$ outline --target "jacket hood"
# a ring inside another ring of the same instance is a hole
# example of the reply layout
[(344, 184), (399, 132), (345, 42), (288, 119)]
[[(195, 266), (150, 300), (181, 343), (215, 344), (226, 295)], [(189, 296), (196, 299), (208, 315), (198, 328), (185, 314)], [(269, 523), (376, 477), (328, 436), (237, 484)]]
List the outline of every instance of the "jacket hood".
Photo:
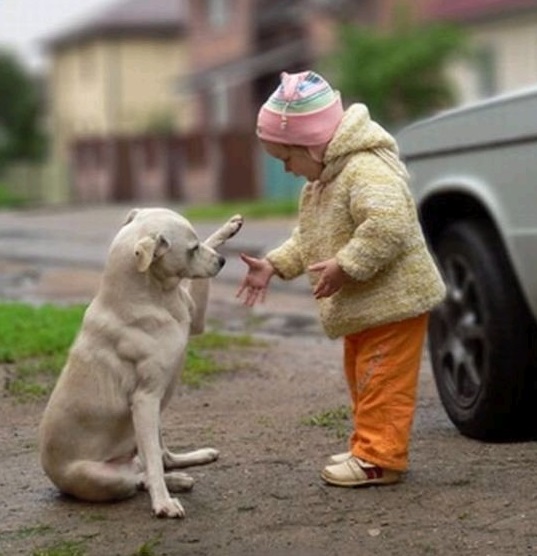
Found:
[(352, 105), (347, 109), (328, 146), (324, 155), (324, 163), (328, 162), (333, 159), (358, 151), (378, 149), (388, 149), (397, 154), (398, 150), (395, 140), (384, 128), (377, 123), (371, 120), (368, 108), (363, 104), (357, 103)]

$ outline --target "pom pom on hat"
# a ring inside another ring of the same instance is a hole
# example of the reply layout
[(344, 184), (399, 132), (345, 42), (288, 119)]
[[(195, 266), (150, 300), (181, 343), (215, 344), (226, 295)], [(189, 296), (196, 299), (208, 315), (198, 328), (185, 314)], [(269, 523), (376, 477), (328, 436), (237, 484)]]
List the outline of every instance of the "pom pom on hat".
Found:
[(257, 122), (257, 134), (260, 139), (276, 143), (304, 146), (308, 147), (326, 145), (332, 138), (343, 116), (343, 108), (339, 92), (333, 90), (326, 80), (312, 70), (299, 73), (291, 74), (283, 72), (281, 76), (281, 82), (279, 86), (260, 109)]

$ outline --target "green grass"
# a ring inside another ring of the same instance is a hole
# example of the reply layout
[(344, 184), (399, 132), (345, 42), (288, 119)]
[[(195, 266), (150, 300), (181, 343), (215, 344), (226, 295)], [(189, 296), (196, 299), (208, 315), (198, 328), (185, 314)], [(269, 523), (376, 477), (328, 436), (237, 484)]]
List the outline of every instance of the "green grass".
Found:
[(84, 307), (80, 306), (63, 307), (51, 305), (45, 305), (38, 307), (21, 303), (0, 303), (0, 337), (2, 341), (0, 345), (0, 363), (12, 363), (34, 357), (51, 357), (60, 358), (65, 356), (76, 334), (84, 312)]
[[(85, 308), (81, 306), (62, 307), (53, 305), (45, 305), (37, 307), (22, 303), (0, 302), (0, 364), (6, 364), (9, 370), (6, 385), (6, 391), (20, 401), (40, 399), (48, 395), (67, 358), (68, 351), (79, 329)], [(228, 363), (211, 355), (212, 351), (224, 351), (230, 347), (245, 348), (260, 344), (250, 336), (229, 335), (217, 332), (208, 332), (200, 336), (193, 337), (188, 349), (183, 379), (184, 383), (191, 386), (198, 387), (217, 373), (230, 370)]]
[(285, 199), (281, 200), (263, 200), (247, 202), (227, 202), (211, 205), (193, 205), (180, 208), (179, 212), (191, 221), (210, 220), (219, 220), (228, 218), (235, 214), (239, 213), (246, 218), (254, 218), (259, 219), (275, 217), (284, 217), (295, 216), (297, 211), (297, 199)]
[(307, 418), (303, 421), (305, 425), (324, 428), (334, 432), (337, 438), (345, 438), (348, 434), (350, 414), (349, 408), (345, 406), (341, 406), (334, 409), (328, 410)]
[(182, 382), (189, 386), (198, 387), (218, 373), (228, 372), (232, 369), (226, 361), (222, 362), (220, 358), (211, 357), (210, 350), (225, 350), (231, 347), (244, 348), (261, 345), (262, 343), (248, 335), (232, 335), (222, 334), (218, 332), (208, 332), (203, 335), (192, 337), (189, 346), (187, 354), (187, 359), (182, 376)]
[(6, 531), (0, 533), (0, 540), (6, 540), (15, 539), (19, 540), (47, 534), (53, 531), (51, 527), (47, 525), (39, 524), (39, 525), (23, 527), (15, 531)]
[(133, 553), (132, 556), (157, 556), (155, 551), (156, 547), (160, 544), (160, 537), (157, 537), (146, 542), (141, 545), (136, 552)]
[(24, 197), (19, 194), (14, 193), (8, 189), (4, 184), (0, 184), (0, 208), (19, 208), (24, 206), (28, 204), (28, 200)]
[(69, 541), (62, 541), (48, 548), (39, 549), (33, 552), (32, 551), (32, 556), (84, 556), (86, 552), (85, 548), (81, 544), (81, 542)]

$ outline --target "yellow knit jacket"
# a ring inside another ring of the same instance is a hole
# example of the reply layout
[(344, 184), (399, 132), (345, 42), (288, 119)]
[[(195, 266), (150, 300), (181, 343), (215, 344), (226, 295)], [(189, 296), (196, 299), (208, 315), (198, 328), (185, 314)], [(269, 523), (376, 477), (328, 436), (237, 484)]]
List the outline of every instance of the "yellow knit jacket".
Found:
[(399, 159), (396, 143), (392, 136), (370, 118), (367, 108), (361, 104), (353, 104), (346, 112), (324, 155), (325, 173), (329, 181), (308, 182), (303, 187), (299, 203), (298, 224), (289, 239), (266, 255), (281, 278), (289, 280), (308, 272), (310, 282), (314, 288), (319, 273), (306, 271), (309, 265), (335, 257), (340, 266), (352, 279), (331, 297), (318, 300), (321, 322), (328, 337), (334, 338), (358, 332), (365, 329), (410, 318), (428, 311), (441, 301), (445, 294), (445, 285), (426, 245), (418, 219), (415, 205), (407, 186), (407, 172)]

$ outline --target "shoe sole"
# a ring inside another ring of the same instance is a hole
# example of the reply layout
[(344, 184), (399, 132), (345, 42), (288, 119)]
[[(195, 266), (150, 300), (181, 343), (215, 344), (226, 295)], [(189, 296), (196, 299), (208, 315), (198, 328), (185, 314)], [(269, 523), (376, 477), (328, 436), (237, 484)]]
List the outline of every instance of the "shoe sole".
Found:
[(347, 481), (341, 481), (325, 475), (326, 474), (322, 473), (321, 474), (322, 479), (327, 483), (331, 485), (351, 488), (354, 487), (361, 487), (368, 486), (396, 484), (402, 479), (400, 477), (388, 478), (386, 477), (374, 479)]

